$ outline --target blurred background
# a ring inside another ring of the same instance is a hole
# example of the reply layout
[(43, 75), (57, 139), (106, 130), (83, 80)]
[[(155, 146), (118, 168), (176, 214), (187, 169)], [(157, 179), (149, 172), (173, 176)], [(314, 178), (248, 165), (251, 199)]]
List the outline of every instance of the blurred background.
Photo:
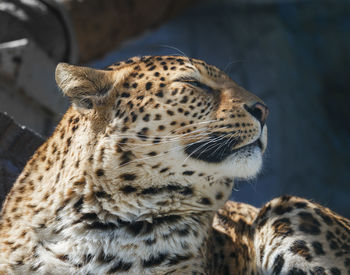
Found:
[[(55, 1), (41, 0), (14, 0), (0, 2), (0, 111), (8, 113), (0, 115), (0, 200), (4, 196), (27, 159), (35, 149), (52, 131), (69, 104), (57, 90), (54, 80), (54, 70), (57, 63), (62, 61), (102, 68), (114, 62), (138, 55), (185, 55), (203, 60), (222, 69), (235, 81), (264, 100), (271, 110), (268, 121), (269, 145), (265, 157), (265, 165), (259, 177), (251, 182), (239, 182), (233, 191), (231, 199), (250, 203), (259, 206), (271, 199), (282, 194), (292, 194), (312, 199), (350, 218), (350, 97), (348, 85), (350, 60), (350, 1), (340, 0), (221, 0), (217, 1), (173, 0), (128, 0), (59, 0)], [(28, 128), (18, 127), (16, 123), (26, 126), (40, 135), (34, 135)]]

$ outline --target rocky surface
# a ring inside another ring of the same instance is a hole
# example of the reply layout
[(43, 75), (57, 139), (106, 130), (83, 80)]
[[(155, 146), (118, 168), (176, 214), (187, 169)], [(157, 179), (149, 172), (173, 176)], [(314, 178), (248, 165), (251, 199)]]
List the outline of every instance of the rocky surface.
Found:
[(0, 206), (6, 195), (12, 186), (12, 185), (28, 160), (39, 146), (43, 143), (44, 139), (29, 129), (26, 128), (15, 123), (12, 118), (5, 113), (0, 113)]

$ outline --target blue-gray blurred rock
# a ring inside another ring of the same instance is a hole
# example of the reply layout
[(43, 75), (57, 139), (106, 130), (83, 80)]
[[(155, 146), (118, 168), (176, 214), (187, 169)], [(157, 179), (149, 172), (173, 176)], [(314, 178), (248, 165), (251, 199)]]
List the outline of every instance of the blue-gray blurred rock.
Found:
[(248, 202), (258, 206), (277, 195), (288, 193), (310, 198), (331, 208), (350, 218), (350, 187), (348, 183), (350, 175), (350, 115), (348, 86), (350, 57), (350, 1), (208, 1), (196, 6), (180, 17), (165, 25), (157, 31), (146, 35), (124, 46), (93, 65), (97, 67), (103, 67), (117, 60), (122, 60), (134, 55), (157, 54), (185, 54), (189, 56), (202, 59), (226, 71), (233, 79), (246, 88), (260, 96), (270, 107), (270, 116), (268, 121), (270, 142), (263, 171), (258, 179), (249, 183), (240, 184), (232, 194), (233, 199)]
[(0, 113), (0, 206), (1, 204), (19, 174), (28, 160), (39, 146), (43, 143), (44, 139), (29, 129), (26, 128), (15, 123), (11, 117), (4, 113)]

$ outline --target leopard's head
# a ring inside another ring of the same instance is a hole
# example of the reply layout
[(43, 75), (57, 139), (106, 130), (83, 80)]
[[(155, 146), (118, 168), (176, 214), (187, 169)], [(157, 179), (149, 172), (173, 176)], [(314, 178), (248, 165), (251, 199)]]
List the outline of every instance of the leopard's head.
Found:
[(177, 191), (184, 193), (198, 194), (198, 201), (202, 200), (202, 205), (207, 206), (216, 205), (214, 201), (224, 202), (229, 195), (233, 179), (254, 177), (260, 169), (267, 141), (267, 129), (265, 123), (269, 110), (260, 99), (239, 86), (220, 70), (202, 61), (185, 57), (171, 56), (147, 56), (140, 58), (136, 57), (110, 66), (104, 70), (100, 70), (63, 64), (59, 64), (56, 71), (56, 80), (63, 92), (72, 99), (74, 107), (83, 116), (92, 122), (92, 131), (96, 132), (96, 142), (91, 173), (98, 181), (110, 184), (107, 189), (112, 193), (135, 195)]

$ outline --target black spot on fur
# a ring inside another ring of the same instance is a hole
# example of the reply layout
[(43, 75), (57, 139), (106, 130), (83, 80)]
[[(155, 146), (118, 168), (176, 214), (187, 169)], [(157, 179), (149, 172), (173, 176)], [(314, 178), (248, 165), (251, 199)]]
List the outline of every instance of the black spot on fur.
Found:
[(127, 98), (130, 97), (130, 93), (124, 92), (121, 94), (121, 97)]
[(129, 224), (127, 227), (128, 232), (132, 234), (134, 236), (138, 235), (144, 227), (145, 223), (141, 221), (137, 222), (134, 222)]
[(293, 230), (291, 227), (291, 223), (289, 219), (287, 218), (283, 218), (276, 220), (272, 225), (272, 226), (274, 229), (276, 235), (279, 236), (284, 236), (282, 237), (288, 236), (293, 234)]
[(171, 266), (172, 265), (176, 265), (180, 263), (181, 262), (186, 261), (192, 258), (193, 256), (192, 254), (184, 255), (174, 254), (176, 255), (174, 255), (170, 257), (169, 258), (167, 265)]
[(316, 208), (313, 210), (317, 213), (316, 214), (320, 216), (324, 222), (328, 225), (332, 225), (333, 223), (333, 221), (329, 215), (328, 215), (322, 210), (318, 208)]
[(158, 91), (155, 95), (158, 97), (163, 97), (164, 95), (162, 91)]
[(145, 86), (146, 90), (150, 90), (152, 86), (152, 82), (147, 82)]
[(114, 263), (110, 270), (107, 272), (109, 273), (124, 272), (129, 271), (132, 266), (132, 263), (130, 262), (124, 262), (123, 260), (119, 260), (115, 263)]
[(146, 134), (147, 134), (148, 128), (145, 127), (141, 129), (142, 130), (138, 132), (137, 135), (140, 139), (144, 141), (148, 139), (146, 138), (148, 138)]
[(215, 197), (217, 201), (218, 200), (221, 200), (223, 197), (223, 193), (222, 192), (218, 192)]
[(134, 187), (130, 185), (126, 185), (126, 186), (121, 187), (119, 190), (125, 194), (129, 194), (137, 191), (138, 190)]
[[(126, 151), (121, 154), (120, 159), (121, 163), (120, 161), (120, 165), (124, 165), (128, 163), (132, 160), (132, 156), (133, 156), (132, 152), (129, 150), (130, 151)], [(121, 142), (122, 144), (124, 143), (122, 142)]]
[(115, 259), (115, 256), (114, 256), (110, 254), (106, 254), (102, 251), (99, 255), (97, 259), (98, 259), (99, 262), (104, 263), (108, 263)]
[(174, 112), (170, 110), (167, 110), (167, 114), (171, 116), (175, 115), (174, 114)]
[(162, 169), (158, 172), (163, 173), (169, 170), (169, 167), (167, 167)]
[(313, 241), (315, 242), (312, 242), (312, 246), (316, 255), (325, 255), (325, 253), (323, 249), (323, 247), (321, 243), (317, 241)]
[(90, 254), (86, 254), (83, 256), (83, 260), (84, 264), (85, 264), (89, 263), (93, 258), (94, 256), (93, 255), (89, 253)]
[(183, 195), (192, 195), (193, 193), (193, 192), (192, 188), (188, 187), (184, 187), (182, 191), (179, 192)]
[(146, 195), (151, 194), (155, 194), (159, 193), (159, 189), (154, 187), (149, 187), (151, 188), (146, 188), (142, 190), (141, 194)]
[(146, 114), (143, 118), (144, 121), (147, 122), (149, 121), (150, 115), (151, 114)]
[(320, 224), (310, 213), (306, 212), (301, 212), (297, 215), (300, 217), (300, 222), (299, 229), (303, 232), (313, 235), (319, 235), (321, 232), (319, 226), (320, 228)]
[(212, 204), (210, 199), (206, 197), (204, 197), (200, 199), (199, 202), (200, 204), (207, 205), (211, 205)]
[(280, 254), (276, 256), (274, 260), (273, 267), (272, 265), (273, 270), (273, 274), (280, 274), (281, 271), (283, 267), (285, 261), (282, 254)]
[(120, 177), (120, 178), (127, 181), (131, 181), (137, 178), (138, 177), (134, 174), (129, 173), (123, 173), (125, 174), (121, 174)]
[(303, 240), (295, 240), (290, 248), (290, 251), (296, 255), (298, 255), (304, 258), (306, 259), (304, 260), (310, 261), (312, 260), (312, 256), (311, 256), (309, 248), (307, 246), (305, 241)]
[(334, 275), (341, 275), (341, 274), (340, 270), (336, 267), (332, 267), (330, 270), (331, 274)]
[(171, 185), (166, 185), (164, 188), (168, 191), (172, 192), (174, 191), (178, 191), (183, 189), (181, 186), (177, 185), (173, 185), (169, 184)]
[(104, 175), (104, 170), (102, 169), (97, 169), (96, 172), (95, 172), (98, 177), (100, 177)]
[(184, 170), (183, 175), (190, 176), (194, 174), (196, 172), (194, 171), (185, 171)]
[(282, 215), (291, 211), (292, 209), (293, 208), (289, 206), (287, 207), (282, 205), (278, 205), (274, 210), (274, 212), (278, 215)]
[(144, 268), (148, 268), (153, 267), (159, 265), (163, 262), (165, 261), (168, 256), (168, 253), (160, 253), (157, 255), (151, 255), (147, 260), (143, 260), (142, 263), (142, 265)]
[(294, 266), (294, 268), (288, 271), (287, 275), (307, 275), (307, 273), (302, 270), (298, 268), (295, 268)]
[(96, 213), (84, 213), (81, 218), (81, 220), (97, 220), (98, 218)]
[(181, 220), (181, 216), (177, 215), (169, 215), (167, 216), (155, 218), (153, 219), (153, 223), (156, 225), (167, 223), (169, 224), (177, 222), (180, 220)]
[(152, 144), (156, 144), (160, 143), (161, 139), (160, 137), (155, 137), (152, 142), (154, 143)]
[(180, 103), (187, 103), (188, 99), (188, 98), (189, 97), (185, 96), (181, 99)]
[(106, 193), (107, 192), (102, 191), (99, 191), (95, 193), (96, 197), (101, 198), (106, 198), (110, 196)]
[(78, 212), (80, 212), (83, 204), (83, 197), (81, 197), (73, 206), (74, 209)]
[(137, 118), (137, 115), (133, 112), (131, 112), (132, 123), (133, 122), (135, 122)]
[(297, 208), (306, 208), (307, 207), (307, 203), (303, 202), (298, 202), (293, 205)]
[(186, 227), (176, 230), (176, 232), (179, 236), (183, 237), (189, 235), (190, 233), (190, 228), (191, 227), (187, 226)]
[(148, 246), (150, 246), (156, 243), (156, 239), (155, 239), (151, 238), (153, 239), (147, 239), (143, 242)]
[(326, 275), (325, 270), (323, 267), (317, 266), (316, 267), (315, 266), (311, 272), (312, 275)]

